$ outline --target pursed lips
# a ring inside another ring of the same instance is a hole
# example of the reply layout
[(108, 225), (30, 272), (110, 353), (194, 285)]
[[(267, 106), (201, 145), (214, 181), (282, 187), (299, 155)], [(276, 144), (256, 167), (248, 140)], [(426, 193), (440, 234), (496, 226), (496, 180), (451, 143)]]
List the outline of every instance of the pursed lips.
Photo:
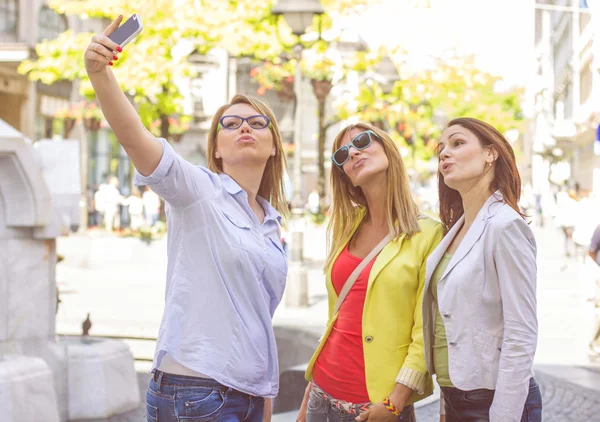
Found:
[(246, 135), (239, 137), (237, 141), (239, 143), (245, 143), (256, 142), (256, 141), (253, 137)]
[(362, 165), (366, 160), (366, 158), (362, 158), (360, 159), (353, 165), (353, 169), (357, 167)]
[(442, 171), (444, 171), (449, 170), (447, 169), (455, 163), (444, 163), (442, 166)]

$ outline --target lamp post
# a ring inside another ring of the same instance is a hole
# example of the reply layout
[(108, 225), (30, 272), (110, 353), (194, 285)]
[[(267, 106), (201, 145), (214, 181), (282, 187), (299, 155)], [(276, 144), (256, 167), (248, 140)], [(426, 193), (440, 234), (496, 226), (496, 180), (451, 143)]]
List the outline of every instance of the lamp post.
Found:
[(278, 18), (282, 16), (292, 30), (293, 34), (297, 37), (297, 42), (293, 49), (296, 60), (296, 66), (294, 80), (294, 89), (296, 98), (294, 130), (293, 134), (294, 152), (293, 187), (291, 233), (292, 237), (291, 248), (292, 255), (288, 273), (288, 282), (286, 296), (286, 305), (293, 307), (308, 307), (308, 287), (307, 274), (303, 257), (303, 223), (302, 218), (304, 210), (304, 201), (302, 197), (302, 155), (301, 140), (302, 134), (301, 130), (302, 118), (302, 84), (301, 62), (303, 47), (300, 41), (300, 37), (305, 34), (306, 28), (312, 24), (314, 16), (324, 14), (324, 10), (319, 0), (305, 0), (301, 2), (293, 0), (280, 0), (272, 9), (272, 14)]

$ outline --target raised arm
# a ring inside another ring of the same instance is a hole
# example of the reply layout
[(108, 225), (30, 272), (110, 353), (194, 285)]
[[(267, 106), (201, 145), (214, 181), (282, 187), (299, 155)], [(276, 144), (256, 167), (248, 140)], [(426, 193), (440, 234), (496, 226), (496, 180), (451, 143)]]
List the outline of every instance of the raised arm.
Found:
[(152, 174), (159, 164), (163, 151), (163, 147), (160, 141), (153, 136), (143, 125), (137, 112), (123, 92), (110, 68), (112, 62), (118, 58), (118, 54), (122, 51), (120, 46), (108, 38), (118, 27), (124, 17), (120, 16), (108, 26), (103, 33), (94, 35), (90, 44), (86, 50), (84, 56), (86, 69), (103, 113), (112, 130), (130, 158), (138, 172), (145, 176)]

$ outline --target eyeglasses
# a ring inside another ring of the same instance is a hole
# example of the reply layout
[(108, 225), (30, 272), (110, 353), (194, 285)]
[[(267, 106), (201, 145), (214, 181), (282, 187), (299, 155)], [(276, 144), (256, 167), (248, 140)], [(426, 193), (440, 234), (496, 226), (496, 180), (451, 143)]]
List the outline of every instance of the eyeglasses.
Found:
[(347, 162), (350, 157), (350, 147), (353, 147), (357, 150), (363, 150), (369, 147), (372, 143), (372, 135), (378, 137), (376, 133), (370, 130), (368, 130), (359, 134), (352, 139), (350, 143), (344, 145), (335, 151), (331, 158), (334, 163), (338, 166), (341, 167)]
[(248, 126), (254, 129), (260, 130), (270, 126), (271, 122), (270, 118), (264, 115), (255, 115), (244, 118), (239, 116), (233, 115), (225, 115), (219, 120), (220, 124), (217, 128), (217, 134), (221, 127), (228, 130), (235, 130), (242, 126), (243, 122), (247, 122)]

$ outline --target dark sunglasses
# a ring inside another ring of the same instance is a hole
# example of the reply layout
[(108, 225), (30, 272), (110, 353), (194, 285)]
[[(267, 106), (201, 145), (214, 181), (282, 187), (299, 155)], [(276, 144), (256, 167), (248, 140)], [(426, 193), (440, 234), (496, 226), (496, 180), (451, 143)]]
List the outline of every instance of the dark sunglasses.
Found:
[(342, 146), (334, 152), (331, 158), (334, 163), (338, 166), (341, 167), (349, 160), (350, 156), (350, 147), (353, 147), (357, 150), (363, 150), (369, 147), (372, 143), (372, 136), (379, 137), (376, 133), (370, 130), (360, 133), (356, 136), (347, 144)]

